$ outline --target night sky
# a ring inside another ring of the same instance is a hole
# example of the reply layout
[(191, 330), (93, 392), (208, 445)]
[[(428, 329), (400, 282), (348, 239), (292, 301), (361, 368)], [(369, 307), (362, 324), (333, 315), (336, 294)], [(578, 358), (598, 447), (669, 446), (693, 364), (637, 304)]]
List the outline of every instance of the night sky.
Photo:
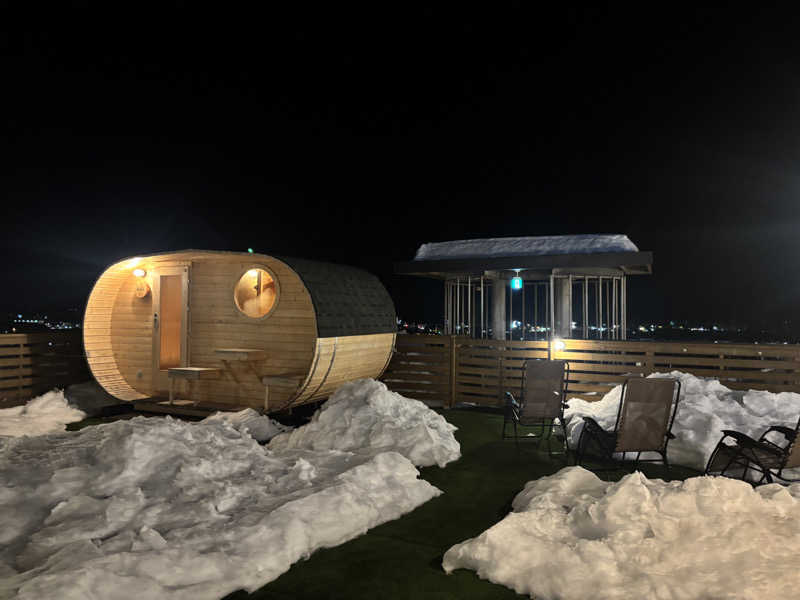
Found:
[(7, 16), (0, 39), (3, 59), (1, 192), (2, 198), (3, 312), (82, 307), (93, 281), (107, 265), (122, 257), (182, 248), (246, 250), (338, 262), (362, 267), (380, 276), (394, 298), (400, 316), (410, 320), (440, 319), (441, 283), (393, 275), (393, 262), (409, 260), (423, 242), (482, 237), (599, 233), (626, 233), (642, 250), (654, 251), (654, 275), (630, 280), (630, 319), (758, 324), (792, 320), (800, 288), (800, 49), (794, 15), (708, 10), (691, 12), (619, 9), (528, 10), (489, 2), (492, 11), (457, 8), (434, 10), (399, 3), (378, 12), (297, 6), (296, 11), (199, 13), (194, 5), (150, 13), (98, 12), (97, 8), (71, 9), (45, 26), (35, 14)]

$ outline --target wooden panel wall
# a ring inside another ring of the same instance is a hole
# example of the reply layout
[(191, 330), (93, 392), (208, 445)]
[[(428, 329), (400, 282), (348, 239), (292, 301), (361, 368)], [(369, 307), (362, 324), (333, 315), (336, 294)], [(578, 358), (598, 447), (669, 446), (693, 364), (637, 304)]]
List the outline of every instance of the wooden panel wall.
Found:
[[(295, 272), (278, 260), (259, 256), (250, 260), (239, 255), (213, 255), (193, 262), (190, 281), (191, 308), (189, 329), (191, 366), (220, 367), (224, 369), (221, 379), (195, 383), (190, 399), (218, 403), (229, 403), (238, 406), (263, 407), (265, 391), (259, 377), (269, 375), (292, 375), (306, 377), (311, 369), (317, 342), (316, 333), (316, 318), (310, 296), (302, 282)], [(269, 315), (262, 319), (254, 319), (242, 314), (234, 304), (234, 288), (243, 272), (255, 266), (264, 266), (275, 274), (279, 290), (277, 305)], [(266, 350), (266, 357), (263, 361), (223, 363), (213, 351), (217, 348), (246, 348)], [(286, 404), (292, 390), (275, 387), (270, 389), (270, 406)]]
[[(116, 367), (126, 384), (143, 396), (149, 396), (152, 390), (153, 340), (153, 293), (149, 293), (143, 299), (135, 296), (136, 277), (123, 271), (114, 303), (109, 331), (114, 360)], [(104, 379), (102, 385), (107, 385)]]
[[(570, 363), (571, 372), (568, 384), (569, 397), (578, 397), (589, 401), (601, 399), (612, 388), (630, 377), (641, 377), (656, 372), (682, 371), (705, 377), (714, 377), (730, 389), (755, 389), (800, 392), (800, 346), (778, 345), (578, 340), (565, 340), (565, 350), (552, 353), (552, 358), (564, 359)], [(526, 359), (547, 359), (547, 342), (517, 342), (414, 335), (398, 337), (397, 351), (383, 379), (390, 388), (412, 398), (454, 404), (459, 402), (490, 406), (500, 406), (505, 392), (520, 393), (522, 381), (522, 365)]]
[[(112, 316), (115, 312), (115, 303), (120, 290), (131, 278), (130, 271), (112, 267), (104, 273), (96, 283), (88, 299), (83, 326), (83, 338), (87, 361), (93, 376), (110, 394), (122, 400), (131, 401), (144, 398), (145, 394), (130, 385), (131, 377), (126, 377), (118, 362), (121, 353), (126, 355), (132, 360), (138, 359), (140, 350), (136, 342), (132, 341), (129, 348), (117, 346), (116, 357), (113, 343)], [(119, 339), (124, 342), (129, 339), (127, 333)], [(117, 326), (126, 327), (126, 323), (122, 322)]]
[(0, 334), (0, 409), (20, 404), (55, 387), (63, 388), (71, 384), (86, 381), (90, 378), (84, 356), (80, 330), (34, 333)]

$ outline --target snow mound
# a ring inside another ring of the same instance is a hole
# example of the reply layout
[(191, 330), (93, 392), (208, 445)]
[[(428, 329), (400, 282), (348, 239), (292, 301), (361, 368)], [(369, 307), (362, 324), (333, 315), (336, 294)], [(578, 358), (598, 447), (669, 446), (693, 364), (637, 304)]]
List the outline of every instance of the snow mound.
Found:
[[(763, 391), (735, 391), (724, 386), (719, 380), (702, 378), (679, 371), (668, 373), (655, 373), (648, 377), (672, 377), (681, 380), (681, 395), (672, 432), (677, 437), (668, 444), (668, 458), (670, 462), (702, 470), (705, 466), (711, 453), (721, 437), (723, 428), (742, 432), (757, 439), (771, 425), (795, 426), (800, 416), (800, 394), (788, 392), (774, 393)], [(575, 398), (568, 398), (570, 408), (564, 411), (570, 446), (576, 448), (584, 424), (583, 416), (593, 417), (603, 429), (611, 431), (615, 426), (622, 388), (621, 384), (614, 388), (597, 402), (588, 402)], [(643, 453), (642, 458), (650, 458), (649, 454)]]
[(0, 410), (0, 436), (33, 436), (56, 432), (64, 431), (66, 424), (86, 419), (86, 413), (71, 407), (65, 398), (63, 390), (53, 390), (35, 398), (23, 405)]
[(395, 452), (360, 454), (331, 450), (286, 449), (274, 452), (258, 444), (244, 425), (239, 430), (223, 418), (188, 424), (171, 418), (139, 418), (45, 436), (0, 439), (0, 598), (124, 598), (216, 599), (241, 588), (252, 591), (276, 578), (293, 564), (319, 548), (335, 546), (360, 535), (372, 527), (405, 514), (442, 492), (420, 478), (410, 460)]
[(581, 235), (537, 236), (476, 239), (429, 243), (422, 244), (417, 251), (414, 260), (430, 260), (550, 255), (603, 253), (610, 252), (637, 252), (639, 248), (624, 234), (583, 234)]
[(567, 467), (554, 475), (529, 482), (513, 502), (514, 512), (480, 535), (450, 548), (443, 557), (443, 566), (447, 574), (460, 567), (475, 570), (479, 576), (532, 597), (561, 600), (651, 598), (787, 598), (795, 596), (800, 580), (795, 558), (800, 548), (800, 483), (785, 488), (775, 483), (754, 489), (749, 484), (721, 477), (695, 477), (682, 482), (650, 480), (637, 471), (616, 483), (604, 482), (581, 467)]
[(360, 452), (397, 451), (419, 467), (437, 464), (441, 467), (460, 458), (460, 445), (452, 433), (458, 428), (449, 423), (440, 415), (419, 401), (406, 398), (388, 390), (384, 384), (372, 379), (363, 379), (342, 385), (314, 415), (311, 422), (290, 432), (274, 437), (269, 445), (270, 449), (302, 448), (312, 450), (334, 450)]
[(249, 408), (238, 412), (218, 412), (204, 419), (204, 422), (221, 421), (228, 422), (235, 430), (248, 434), (256, 440), (260, 442), (265, 442), (271, 439), (280, 433), (287, 432), (294, 428), (282, 424), (272, 419), (265, 415), (262, 415), (253, 409)]

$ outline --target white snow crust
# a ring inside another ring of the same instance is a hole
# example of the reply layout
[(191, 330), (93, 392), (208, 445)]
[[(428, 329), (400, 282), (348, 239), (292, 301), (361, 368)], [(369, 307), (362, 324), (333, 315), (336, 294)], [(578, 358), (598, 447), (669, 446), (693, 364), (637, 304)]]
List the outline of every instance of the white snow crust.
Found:
[[(137, 418), (62, 433), (30, 437), (0, 438), (0, 598), (124, 598), (215, 599), (241, 588), (252, 591), (274, 579), (318, 548), (335, 546), (360, 535), (376, 525), (399, 517), (442, 492), (420, 478), (412, 461), (447, 455), (432, 446), (449, 441), (433, 428), (418, 426), (433, 420), (416, 414), (415, 429), (380, 426), (357, 409), (354, 398), (345, 403), (351, 408), (343, 413), (350, 421), (332, 434), (319, 426), (327, 420), (316, 417), (312, 431), (325, 440), (340, 435), (355, 444), (365, 435), (349, 433), (368, 422), (371, 430), (381, 430), (380, 446), (353, 450), (261, 446), (255, 439), (246, 414), (238, 420), (220, 417), (192, 423), (166, 418)], [(381, 396), (381, 418), (390, 420), (409, 411), (405, 398)], [(443, 421), (437, 426), (449, 432), (453, 429)], [(365, 404), (373, 397), (368, 394), (359, 396)], [(310, 434), (300, 437), (312, 447)], [(375, 388), (367, 380), (360, 387)], [(418, 455), (415, 446), (428, 449)]]
[(29, 401), (24, 405), (4, 409), (0, 409), (0, 436), (8, 436), (12, 437), (28, 435), (32, 436), (55, 432), (64, 431), (66, 424), (86, 419), (86, 413), (70, 406), (65, 398), (63, 390), (55, 389)]
[(417, 250), (414, 260), (432, 260), (526, 256), (574, 254), (586, 254), (612, 252), (637, 252), (639, 248), (624, 234), (584, 234), (576, 235), (493, 238), (450, 241), (444, 242), (425, 243)]
[(238, 431), (248, 434), (259, 442), (264, 442), (271, 439), (280, 433), (292, 430), (294, 428), (282, 424), (272, 419), (265, 415), (260, 414), (252, 408), (248, 408), (241, 411), (235, 412), (218, 412), (204, 419), (205, 422), (220, 421), (225, 421), (229, 423)]
[(456, 428), (420, 401), (409, 399), (387, 389), (386, 385), (373, 379), (363, 379), (342, 385), (314, 415), (310, 423), (289, 433), (276, 436), (269, 444), (270, 449), (300, 448), (312, 450), (336, 450), (358, 452), (372, 452), (390, 448), (408, 457), (415, 465), (422, 466), (438, 465), (442, 467), (460, 457), (460, 445), (453, 435)]
[[(699, 377), (679, 371), (668, 373), (655, 373), (648, 377), (672, 377), (681, 380), (681, 395), (672, 432), (677, 437), (669, 442), (667, 450), (668, 458), (671, 463), (703, 470), (714, 448), (722, 436), (723, 428), (743, 432), (757, 440), (770, 425), (795, 426), (800, 416), (800, 394), (789, 392), (774, 393), (766, 391), (735, 391), (724, 386), (719, 380)], [(612, 431), (615, 426), (622, 388), (621, 384), (615, 387), (600, 400), (591, 403), (577, 398), (568, 398), (569, 409), (564, 411), (570, 447), (576, 448), (584, 424), (583, 416), (593, 417), (605, 430)], [(643, 453), (641, 458), (658, 458), (657, 454)], [(781, 435), (772, 440), (785, 445)]]
[(529, 482), (513, 501), (513, 512), (482, 534), (450, 548), (443, 557), (443, 568), (449, 573), (458, 568), (473, 569), (481, 577), (539, 599), (579, 600), (676, 599), (726, 598), (741, 599), (797, 597), (800, 575), (795, 563), (800, 546), (800, 483), (786, 488), (774, 483), (754, 489), (747, 483), (722, 477), (698, 477), (680, 481), (649, 480), (638, 471), (615, 483), (605, 482), (581, 467), (566, 467), (554, 475)]

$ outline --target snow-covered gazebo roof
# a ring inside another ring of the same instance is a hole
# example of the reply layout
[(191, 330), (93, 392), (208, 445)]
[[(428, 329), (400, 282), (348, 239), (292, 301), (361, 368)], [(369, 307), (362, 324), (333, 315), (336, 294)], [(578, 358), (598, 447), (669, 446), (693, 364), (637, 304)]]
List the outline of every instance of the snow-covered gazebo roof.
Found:
[(534, 279), (547, 276), (555, 272), (611, 275), (650, 274), (652, 270), (652, 252), (643, 252), (624, 234), (584, 234), (577, 235), (489, 238), (427, 243), (420, 246), (413, 261), (396, 264), (396, 273), (447, 279), (456, 276), (481, 276), (492, 272), (519, 271), (523, 279)]

